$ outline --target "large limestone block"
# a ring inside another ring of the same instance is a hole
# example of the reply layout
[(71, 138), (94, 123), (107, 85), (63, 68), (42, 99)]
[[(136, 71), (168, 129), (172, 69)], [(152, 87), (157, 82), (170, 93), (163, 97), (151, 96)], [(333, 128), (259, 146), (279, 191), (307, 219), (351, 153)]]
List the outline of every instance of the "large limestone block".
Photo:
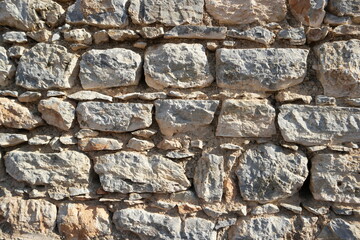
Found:
[(210, 85), (214, 79), (210, 72), (210, 69), (207, 57), (205, 52), (205, 48), (200, 44), (191, 44), (183, 43), (177, 44), (169, 43), (148, 48), (145, 54), (145, 61), (144, 66), (145, 76), (145, 80), (148, 85), (156, 89), (162, 89), (167, 87), (174, 88), (182, 88), (205, 87)]
[(296, 19), (305, 25), (313, 27), (319, 27), (321, 26), (326, 13), (324, 9), (326, 6), (328, 2), (327, 0), (289, 0), (289, 4), (291, 12), (295, 17)]
[(346, 203), (352, 203), (359, 204), (360, 202), (359, 188), (360, 184), (360, 155), (356, 155), (326, 154), (318, 154), (313, 157), (311, 161), (312, 162), (311, 173), (311, 186), (310, 188), (313, 195), (316, 200), (328, 201)]
[(309, 51), (305, 49), (283, 48), (269, 48), (265, 49), (256, 48), (252, 49), (218, 49), (216, 52), (216, 65), (217, 83), (219, 87), (223, 88), (264, 91), (275, 91), (287, 88), (298, 84), (302, 82), (306, 74), (307, 66), (307, 58)]
[(5, 86), (9, 84), (11, 79), (14, 74), (16, 69), (15, 66), (9, 58), (6, 50), (4, 47), (0, 46), (0, 87)]
[(83, 54), (80, 63), (80, 71), (79, 76), (83, 89), (99, 89), (126, 86), (137, 85), (141, 77), (142, 69), (142, 58), (139, 54), (127, 49), (119, 48), (113, 48), (104, 50), (94, 49), (90, 50)]
[(148, 156), (137, 152), (126, 152), (124, 151), (113, 154), (109, 154), (101, 156), (96, 159), (96, 163), (94, 167), (96, 173), (100, 174), (100, 181), (105, 191), (126, 193), (137, 192), (163, 192), (167, 193), (185, 190), (190, 187), (190, 183), (185, 175), (185, 171), (182, 166), (170, 160), (159, 155)]
[(20, 59), (16, 74), (16, 84), (27, 89), (41, 90), (58, 88), (62, 89), (71, 88), (74, 84), (78, 72), (77, 69), (78, 56), (69, 52), (65, 47), (56, 44), (38, 43), (23, 55)]
[(93, 102), (85, 102), (78, 104), (76, 111), (77, 113), (77, 118), (81, 128), (87, 128), (95, 130), (114, 132), (127, 132), (134, 131), (140, 129), (149, 127), (152, 123), (152, 110), (153, 106), (152, 104), (130, 103), (115, 103)]
[(275, 122), (276, 113), (274, 107), (270, 104), (268, 100), (251, 99), (247, 100), (234, 100), (228, 99), (223, 102), (218, 122), (216, 133), (217, 136), (226, 137), (270, 137), (276, 133)]
[(291, 196), (299, 190), (305, 181), (308, 174), (307, 164), (308, 160), (303, 152), (295, 152), (270, 143), (256, 146), (247, 150), (243, 155), (236, 173), (239, 180), (240, 192), (242, 196), (245, 200), (263, 203), (269, 202), (285, 198)]
[(360, 119), (360, 108), (324, 106), (311, 106), (287, 104), (280, 107), (280, 112), (278, 116), (278, 123), (282, 135), (286, 141), (293, 142), (308, 146), (331, 144), (340, 144), (344, 142), (356, 142), (360, 140), (360, 127), (359, 123)]
[(192, 131), (197, 128), (203, 126), (209, 125), (213, 121), (214, 115), (220, 101), (212, 100), (156, 100), (155, 102), (156, 112), (155, 116), (156, 120), (159, 125), (161, 131), (163, 135), (171, 136), (176, 133), (183, 132)]
[(360, 97), (360, 40), (353, 39), (348, 41), (340, 41), (328, 42), (315, 47), (314, 50), (318, 60), (317, 69), (317, 75), (324, 89), (324, 94), (328, 96), (339, 97)]

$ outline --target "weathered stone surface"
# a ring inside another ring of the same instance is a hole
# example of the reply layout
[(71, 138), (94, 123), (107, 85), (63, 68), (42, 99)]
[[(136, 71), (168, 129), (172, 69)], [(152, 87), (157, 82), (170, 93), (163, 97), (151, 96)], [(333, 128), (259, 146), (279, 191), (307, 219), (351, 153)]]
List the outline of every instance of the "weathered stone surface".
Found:
[(36, 199), (24, 200), (18, 197), (5, 197), (0, 199), (0, 215), (5, 222), (11, 225), (11, 227), (14, 232), (33, 233), (42, 233), (46, 234), (52, 232), (55, 227), (56, 223), (56, 216), (57, 212), (56, 205), (44, 200), (40, 199)]
[(206, 87), (212, 83), (214, 79), (210, 72), (209, 64), (205, 52), (205, 48), (200, 44), (192, 44), (182, 43), (178, 44), (168, 43), (169, 44), (159, 45), (154, 47), (150, 47), (145, 54), (145, 61), (144, 66), (145, 76), (145, 80), (148, 85), (156, 89), (162, 89), (167, 87), (174, 88)]
[(225, 176), (224, 169), (224, 157), (211, 154), (203, 153), (202, 157), (198, 160), (194, 175), (194, 185), (196, 192), (199, 197), (203, 199), (207, 202), (221, 201), (223, 193), (223, 181)]
[(274, 107), (270, 104), (268, 100), (251, 99), (247, 100), (234, 100), (228, 99), (223, 102), (220, 114), (216, 131), (216, 136), (229, 137), (270, 137), (276, 133), (275, 122), (276, 113)]
[(342, 25), (334, 28), (332, 32), (335, 36), (360, 36), (360, 26), (358, 25)]
[(278, 213), (280, 211), (278, 207), (276, 205), (272, 204), (268, 203), (270, 204), (266, 204), (255, 207), (251, 212), (252, 215), (256, 215), (273, 214)]
[(330, 12), (338, 16), (350, 16), (358, 18), (360, 15), (359, 0), (330, 0), (328, 4), (328, 8)]
[(131, 138), (128, 143), (127, 146), (129, 148), (133, 149), (137, 151), (144, 151), (149, 150), (155, 147), (154, 143), (152, 141), (146, 140), (135, 138)]
[(68, 8), (66, 17), (66, 21), (70, 24), (74, 24), (75, 25), (79, 24), (83, 24), (105, 28), (120, 27), (124, 27), (128, 25), (128, 17), (126, 9), (126, 4), (129, 0), (111, 0), (98, 2), (93, 0), (76, 0), (76, 2)]
[(111, 150), (118, 150), (122, 149), (123, 145), (123, 143), (115, 139), (107, 138), (83, 138), (79, 140), (78, 145), (81, 151), (92, 151)]
[(227, 32), (227, 36), (229, 36), (233, 38), (242, 39), (243, 39), (260, 43), (266, 45), (271, 45), (275, 40), (276, 35), (271, 31), (266, 28), (260, 26), (256, 26), (245, 31), (239, 31), (234, 29)]
[(5, 26), (13, 27), (21, 30), (28, 31), (43, 28), (46, 24), (51, 27), (55, 26), (59, 21), (65, 11), (61, 6), (54, 1), (50, 0), (5, 0), (0, 2), (0, 25)]
[(69, 53), (65, 47), (55, 44), (38, 43), (23, 55), (20, 59), (16, 74), (16, 84), (27, 89), (46, 89), (59, 88), (63, 89), (72, 87), (77, 76), (77, 64), (78, 58), (75, 54)]
[(46, 42), (51, 38), (52, 34), (52, 32), (46, 29), (40, 29), (40, 30), (29, 32), (26, 33), (29, 37), (38, 42)]
[(265, 91), (277, 91), (300, 83), (305, 79), (307, 63), (306, 62), (309, 51), (304, 49), (295, 49), (269, 48), (267, 49), (218, 49), (216, 52), (216, 61), (217, 65), (216, 69), (217, 75), (217, 83), (219, 87), (224, 88)]
[(301, 100), (303, 102), (307, 104), (310, 104), (312, 100), (312, 97), (308, 95), (304, 95), (292, 92), (286, 91), (282, 91), (278, 93), (277, 93), (275, 97), (276, 101), (283, 102), (292, 102)]
[(340, 218), (335, 218), (330, 221), (328, 226), (338, 239), (349, 239), (353, 240), (360, 239), (360, 227), (356, 221), (352, 222), (348, 222)]
[(28, 144), (31, 145), (45, 145), (49, 143), (52, 138), (52, 136), (44, 135), (35, 135), (35, 136), (29, 139)]
[(344, 16), (340, 17), (335, 15), (329, 14), (331, 13), (326, 13), (324, 20), (325, 25), (326, 24), (329, 24), (331, 26), (337, 26), (341, 25), (350, 24), (352, 23), (351, 19), (352, 18), (348, 16)]
[(98, 89), (115, 87), (137, 85), (139, 82), (141, 76), (142, 66), (142, 59), (140, 55), (130, 50), (121, 48), (115, 48), (103, 50), (95, 49), (88, 51), (84, 54), (82, 56), (80, 63), (80, 72), (79, 76), (83, 89)]
[(322, 26), (324, 27), (314, 28), (308, 28), (306, 32), (307, 43), (309, 44), (310, 43), (323, 40), (328, 34), (331, 29), (329, 26)]
[(209, 125), (213, 121), (214, 115), (220, 101), (212, 100), (155, 100), (156, 113), (155, 117), (158, 124), (159, 124), (160, 130), (164, 135), (171, 136), (176, 133), (181, 132), (193, 131), (195, 129), (199, 127)]
[(89, 158), (84, 154), (74, 151), (65, 151), (58, 153), (47, 153), (15, 151), (17, 150), (6, 153), (5, 158), (5, 164), (7, 173), (18, 181), (22, 181), (34, 185), (49, 185), (53, 186), (57, 185), (66, 186), (70, 186), (76, 184), (85, 184), (89, 182), (89, 174), (91, 166)]
[(128, 132), (149, 127), (152, 123), (152, 110), (153, 106), (152, 104), (130, 103), (114, 103), (92, 102), (82, 102), (84, 103), (79, 103), (76, 110), (77, 114), (77, 118), (81, 128), (87, 128), (95, 130), (114, 132)]
[(296, 19), (302, 23), (307, 26), (316, 27), (320, 27), (323, 21), (326, 12), (324, 9), (326, 6), (328, 1), (326, 0), (290, 0), (289, 3), (290, 8), (291, 12), (295, 17)]
[(221, 40), (226, 38), (227, 27), (221, 27), (201, 26), (197, 26), (191, 25), (193, 26), (185, 25), (179, 25), (181, 26), (176, 26), (169, 31), (165, 33), (165, 38), (169, 38), (170, 39), (175, 38), (204, 39), (208, 39)]
[(317, 75), (323, 86), (325, 95), (336, 97), (360, 97), (360, 68), (358, 67), (360, 64), (360, 40), (341, 41), (329, 42), (320, 45), (314, 48), (316, 54), (318, 59), (317, 71)]
[(28, 91), (27, 91), (23, 93), (18, 96), (19, 103), (20, 102), (34, 102), (40, 100), (42, 96), (42, 94), (38, 92)]
[(118, 230), (125, 230), (133, 232), (140, 236), (143, 239), (158, 240), (181, 239), (180, 233), (181, 229), (181, 221), (180, 217), (173, 217), (161, 214), (153, 213), (140, 209), (133, 209), (129, 208), (127, 209), (123, 209), (115, 212), (113, 218), (115, 225)]
[(105, 191), (126, 193), (137, 192), (175, 192), (188, 189), (187, 188), (191, 185), (185, 175), (185, 170), (178, 164), (170, 160), (159, 155), (147, 156), (143, 154), (135, 152), (123, 152), (125, 151), (112, 154), (108, 154), (97, 158), (94, 168), (96, 172), (100, 175), (100, 181)]
[(3, 147), (8, 147), (17, 145), (28, 141), (27, 135), (23, 134), (5, 133), (0, 133), (0, 146)]
[(5, 86), (9, 84), (10, 82), (10, 80), (14, 74), (16, 69), (14, 64), (12, 62), (7, 55), (6, 49), (4, 47), (0, 46), (0, 86)]
[(67, 102), (55, 97), (50, 98), (46, 99), (40, 101), (38, 107), (39, 112), (42, 114), (42, 118), (49, 124), (57, 127), (63, 130), (69, 130), (71, 127), (75, 118), (75, 108), (71, 103)]
[(313, 157), (311, 161), (312, 162), (311, 175), (311, 188), (310, 188), (315, 199), (325, 201), (349, 203), (353, 203), (360, 204), (360, 199), (359, 191), (360, 179), (359, 173), (360, 171), (360, 156), (358, 155), (325, 154), (318, 154)]
[(184, 222), (184, 235), (183, 239), (187, 239), (200, 240), (204, 239), (209, 240), (215, 240), (216, 238), (216, 231), (214, 231), (215, 224), (212, 222), (208, 220), (200, 218), (194, 217), (189, 217), (191, 218), (186, 218)]
[(26, 34), (25, 32), (15, 31), (10, 31), (8, 32), (7, 32), (2, 35), (4, 42), (9, 43), (17, 43), (22, 44), (27, 42)]
[(247, 24), (260, 21), (273, 22), (277, 22), (281, 21), (285, 18), (287, 10), (285, 0), (274, 1), (266, 0), (246, 0), (242, 1), (232, 0), (205, 0), (206, 5), (206, 9), (209, 13), (213, 17), (221, 23), (219, 24), (228, 24), (232, 25), (239, 24)]
[(105, 206), (93, 206), (82, 204), (69, 203), (65, 203), (60, 205), (58, 214), (57, 219), (57, 223), (59, 230), (60, 234), (67, 239), (89, 239), (100, 238), (110, 234), (111, 232), (110, 228), (111, 224), (109, 214)]
[(0, 98), (0, 126), (4, 126), (10, 128), (26, 129), (29, 130), (34, 128), (43, 124), (43, 120), (38, 116), (36, 115), (26, 107), (14, 101), (7, 98)]
[(203, 15), (204, 1), (202, 0), (189, 0), (185, 1), (177, 0), (165, 0), (161, 1), (143, 0), (132, 0), (128, 11), (131, 17), (133, 23), (138, 24), (145, 25), (149, 24), (158, 23), (164, 24), (167, 26), (173, 26), (187, 24), (202, 24)]
[(134, 40), (135, 40), (141, 37), (133, 30), (123, 30), (115, 29), (111, 29), (107, 31), (110, 38), (116, 41)]
[(242, 196), (245, 200), (254, 201), (265, 203), (284, 198), (290, 196), (299, 190), (305, 181), (308, 174), (307, 163), (308, 161), (304, 154), (300, 152), (295, 152), (273, 144), (262, 144), (247, 150), (242, 157), (236, 173), (239, 180), (240, 192)]
[(92, 36), (90, 32), (83, 28), (79, 29), (75, 29), (68, 31), (64, 32), (64, 34), (63, 35), (65, 40), (69, 42), (81, 43), (89, 45), (92, 43)]
[(109, 41), (109, 37), (107, 31), (105, 30), (101, 30), (99, 31), (98, 31), (93, 34), (94, 42), (96, 44), (100, 44), (105, 43)]
[(84, 101), (99, 100), (112, 101), (112, 97), (107, 95), (92, 91), (80, 91), (75, 93), (74, 93), (68, 96), (68, 98), (80, 101)]
[(340, 144), (344, 142), (356, 142), (360, 140), (360, 127), (358, 123), (360, 120), (360, 109), (355, 108), (324, 106), (312, 106), (287, 104), (280, 107), (280, 112), (278, 116), (278, 122), (282, 135), (287, 142), (293, 142), (308, 146), (323, 145), (331, 143), (334, 144)]
[(282, 39), (287, 40), (289, 41), (291, 45), (296, 45), (294, 46), (303, 45), (306, 43), (306, 37), (304, 27), (300, 27), (298, 28), (289, 28), (281, 30), (278, 34), (278, 39)]

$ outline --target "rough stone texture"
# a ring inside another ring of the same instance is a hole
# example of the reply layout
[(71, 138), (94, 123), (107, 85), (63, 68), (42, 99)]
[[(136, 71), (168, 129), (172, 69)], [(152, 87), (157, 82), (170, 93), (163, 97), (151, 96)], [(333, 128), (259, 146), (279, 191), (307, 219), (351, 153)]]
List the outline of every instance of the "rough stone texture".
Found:
[(338, 239), (353, 239), (351, 240), (359, 239), (360, 237), (360, 228), (357, 221), (352, 223), (346, 221), (340, 218), (336, 218), (332, 220), (331, 220), (329, 224), (329, 226), (332, 231)]
[(205, 48), (200, 44), (189, 44), (183, 43), (177, 44), (167, 43), (169, 44), (160, 45), (147, 49), (145, 56), (144, 70), (145, 72), (145, 80), (148, 85), (156, 89), (162, 89), (167, 87), (174, 88), (206, 87), (212, 83), (214, 79), (210, 72), (209, 64), (205, 52)]
[(184, 224), (184, 235), (183, 239), (187, 239), (200, 240), (204, 239), (209, 240), (216, 240), (216, 233), (214, 230), (215, 225), (213, 222), (200, 218), (193, 217), (185, 219)]
[(123, 145), (123, 143), (115, 139), (107, 138), (82, 138), (78, 143), (80, 150), (85, 151), (92, 151), (111, 150), (118, 150), (122, 149)]
[(80, 72), (79, 76), (83, 89), (98, 89), (115, 87), (137, 85), (140, 79), (142, 70), (142, 60), (140, 55), (130, 50), (121, 48), (112, 48), (114, 49), (100, 50), (94, 49), (83, 54), (80, 63)]
[(4, 47), (0, 46), (0, 87), (8, 85), (10, 82), (10, 80), (14, 74), (16, 69), (14, 64), (12, 62), (7, 55), (6, 49)]
[(4, 133), (0, 133), (0, 147), (8, 147), (17, 145), (28, 141), (27, 135), (23, 134), (18, 134)]
[(236, 173), (239, 180), (240, 192), (244, 200), (255, 201), (262, 203), (270, 202), (290, 196), (299, 190), (305, 181), (308, 174), (307, 163), (308, 161), (304, 154), (300, 152), (294, 152), (273, 144), (263, 144), (252, 148), (246, 151), (241, 159), (239, 166)]
[(114, 132), (127, 132), (136, 130), (148, 127), (152, 124), (152, 112), (153, 104), (127, 103), (114, 103), (92, 102), (84, 102), (79, 104), (78, 105), (76, 110), (77, 114), (77, 118), (81, 128), (87, 128), (95, 130)]
[(202, 24), (203, 15), (204, 1), (202, 0), (188, 0), (184, 1), (180, 0), (165, 0), (161, 1), (143, 0), (130, 0), (131, 3), (128, 11), (131, 17), (132, 22), (136, 24), (147, 25), (147, 24), (160, 23), (166, 26), (173, 26), (187, 24)]
[(107, 95), (92, 91), (87, 91), (83, 90), (85, 91), (80, 91), (72, 94), (68, 96), (67, 97), (74, 100), (83, 101), (100, 100), (110, 101), (110, 103), (113, 99), (112, 97)]
[(229, 137), (270, 137), (276, 133), (275, 123), (275, 119), (276, 113), (274, 107), (270, 104), (268, 100), (233, 100), (229, 99), (224, 101), (222, 105), (217, 127), (216, 132), (216, 136)]
[(360, 202), (359, 188), (360, 184), (360, 178), (359, 174), (360, 170), (360, 156), (358, 155), (325, 154), (317, 154), (311, 160), (312, 164), (311, 173), (311, 191), (315, 199), (325, 201), (349, 203), (354, 203), (359, 204)]
[(351, 16), (359, 19), (360, 15), (359, 0), (330, 0), (328, 4), (328, 8), (330, 12), (338, 16)]
[(131, 138), (128, 143), (127, 146), (129, 148), (139, 151), (144, 151), (149, 150), (155, 147), (154, 143), (148, 140), (146, 140), (135, 138)]
[(27, 89), (50, 89), (57, 88), (64, 89), (72, 87), (77, 76), (77, 64), (78, 58), (75, 54), (69, 53), (65, 47), (55, 44), (38, 43), (22, 56), (19, 62), (16, 73), (16, 84)]
[(271, 22), (278, 22), (284, 19), (286, 15), (286, 1), (284, 0), (275, 1), (265, 0), (246, 0), (242, 1), (230, 0), (205, 0), (206, 5), (206, 9), (212, 17), (219, 21), (220, 24), (227, 24), (231, 25), (240, 24), (247, 24), (260, 21)]
[(359, 141), (360, 137), (360, 128), (358, 123), (360, 118), (360, 109), (356, 108), (344, 107), (322, 106), (311, 106), (287, 104), (280, 107), (280, 112), (278, 116), (278, 124), (285, 141), (298, 143), (307, 146), (323, 145), (331, 143), (332, 144), (340, 144), (344, 142)]
[(249, 90), (268, 91), (277, 91), (300, 83), (303, 81), (306, 74), (306, 62), (309, 51), (302, 49), (295, 49), (269, 48), (267, 49), (218, 49), (216, 52), (216, 61), (217, 83), (220, 88), (225, 88)]
[(147, 156), (143, 154), (135, 152), (119, 152), (114, 154), (108, 154), (97, 158), (94, 168), (97, 174), (99, 174), (101, 183), (105, 191), (126, 193), (137, 192), (175, 192), (188, 189), (187, 188), (191, 185), (185, 175), (185, 170), (178, 164), (160, 155)]
[(278, 39), (288, 40), (289, 41), (291, 45), (299, 46), (300, 45), (304, 45), (306, 42), (306, 37), (304, 29), (304, 27), (300, 27), (298, 28), (289, 28), (281, 30), (278, 34)]
[(295, 17), (295, 18), (306, 26), (317, 27), (321, 26), (322, 23), (326, 13), (324, 9), (326, 6), (328, 1), (326, 0), (290, 0), (289, 3), (290, 8), (291, 12)]
[(170, 38), (168, 39), (177, 38), (183, 39), (181, 38), (190, 39), (208, 39), (221, 40), (226, 38), (227, 27), (213, 27), (203, 26), (199, 26), (179, 25), (181, 26), (176, 26), (169, 31), (165, 33), (165, 38)]
[(320, 45), (314, 48), (318, 60), (317, 71), (317, 75), (324, 89), (324, 94), (328, 96), (339, 97), (360, 97), (360, 71), (359, 67), (360, 63), (360, 40), (353, 39), (348, 41), (342, 41), (328, 42)]
[(209, 125), (213, 121), (214, 115), (220, 101), (210, 100), (156, 100), (155, 102), (156, 112), (155, 117), (158, 124), (162, 133), (167, 136), (171, 136), (176, 133), (181, 132), (191, 131), (199, 127)]
[(227, 36), (229, 36), (233, 38), (242, 39), (243, 39), (260, 43), (266, 45), (271, 45), (275, 40), (276, 35), (271, 31), (266, 28), (259, 26), (248, 29), (249, 30), (244, 31), (239, 31), (234, 29), (227, 32)]
[(80, 29), (74, 29), (64, 33), (63, 35), (65, 40), (69, 42), (81, 43), (89, 45), (92, 43), (92, 38), (91, 33), (89, 33), (86, 29), (82, 28)]
[(9, 31), (11, 32), (7, 32), (2, 35), (4, 42), (9, 43), (17, 43), (22, 44), (27, 42), (26, 34), (25, 32), (13, 31)]

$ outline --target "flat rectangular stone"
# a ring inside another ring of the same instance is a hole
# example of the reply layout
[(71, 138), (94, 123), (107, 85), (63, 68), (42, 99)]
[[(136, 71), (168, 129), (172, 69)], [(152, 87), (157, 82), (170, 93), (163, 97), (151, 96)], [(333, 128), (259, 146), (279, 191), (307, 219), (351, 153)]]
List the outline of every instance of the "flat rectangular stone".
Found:
[(198, 39), (208, 39), (221, 40), (226, 38), (227, 28), (225, 27), (216, 27), (200, 26), (180, 25), (181, 26), (176, 26), (169, 31), (165, 33), (164, 38), (173, 39), (171, 38)]

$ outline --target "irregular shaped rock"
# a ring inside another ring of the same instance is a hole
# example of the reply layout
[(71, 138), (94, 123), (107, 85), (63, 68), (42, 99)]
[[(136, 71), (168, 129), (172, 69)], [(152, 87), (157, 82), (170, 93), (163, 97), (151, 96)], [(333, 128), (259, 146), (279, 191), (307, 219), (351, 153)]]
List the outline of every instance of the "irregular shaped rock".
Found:
[(75, 100), (82, 101), (101, 100), (109, 101), (111, 102), (113, 98), (110, 96), (96, 92), (92, 91), (81, 91), (74, 93), (68, 96), (68, 98)]
[(133, 149), (137, 151), (144, 151), (149, 150), (155, 147), (154, 143), (152, 141), (146, 140), (135, 138), (131, 138), (128, 143), (127, 146), (129, 148)]
[(312, 162), (311, 175), (311, 191), (315, 199), (323, 201), (327, 201), (359, 204), (360, 202), (359, 190), (360, 180), (359, 174), (360, 168), (360, 155), (325, 154), (319, 154), (314, 156), (311, 161)]
[(324, 89), (324, 94), (328, 96), (339, 97), (360, 97), (360, 70), (358, 66), (360, 65), (360, 40), (341, 41), (328, 42), (315, 47), (314, 50), (318, 60), (317, 71), (317, 75)]
[(312, 106), (287, 104), (280, 107), (280, 112), (278, 116), (278, 124), (285, 141), (298, 143), (307, 146), (311, 146), (331, 144), (340, 144), (344, 142), (356, 142), (360, 140), (360, 127), (358, 122), (360, 121), (360, 109), (356, 108), (325, 106)]
[(242, 39), (243, 39), (260, 43), (266, 45), (271, 45), (275, 40), (276, 35), (271, 31), (266, 28), (260, 26), (256, 26), (245, 31), (239, 31), (234, 29), (227, 32), (227, 36), (229, 36), (233, 38)]
[(18, 197), (5, 197), (0, 199), (0, 216), (2, 217), (3, 221), (9, 224), (14, 232), (33, 233), (42, 233), (46, 234), (50, 233), (54, 230), (56, 223), (56, 218), (57, 210), (56, 205), (44, 200), (40, 199), (36, 199), (24, 200)]
[(191, 218), (186, 218), (184, 222), (184, 236), (186, 236), (182, 239), (187, 239), (200, 240), (204, 239), (209, 240), (216, 240), (216, 231), (214, 231), (215, 224), (212, 222), (201, 218), (193, 217), (189, 217)]
[(336, 26), (350, 24), (352, 23), (351, 18), (349, 16), (345, 16), (341, 17), (333, 15), (329, 13), (326, 13), (324, 20), (325, 25), (326, 24), (329, 24), (331, 26)]
[(180, 235), (181, 225), (181, 221), (180, 217), (171, 217), (166, 215), (149, 212), (141, 209), (133, 209), (129, 208), (127, 209), (123, 209), (115, 212), (113, 218), (115, 225), (118, 230), (126, 231), (130, 231), (135, 233), (143, 239), (156, 240), (181, 239)]
[(281, 30), (278, 34), (278, 39), (282, 39), (287, 40), (289, 41), (291, 45), (296, 45), (294, 46), (300, 45), (304, 45), (306, 42), (306, 36), (305, 34), (304, 27), (300, 27), (298, 28), (290, 28)]
[(23, 134), (5, 133), (0, 133), (0, 146), (3, 147), (8, 147), (17, 145), (28, 141), (27, 135)]
[(53, 186), (57, 185), (66, 186), (71, 186), (75, 184), (85, 184), (89, 182), (89, 175), (91, 166), (90, 159), (84, 154), (74, 151), (63, 151), (59, 153), (46, 153), (15, 151), (17, 150), (6, 153), (5, 158), (5, 164), (7, 173), (18, 181), (22, 181), (34, 185), (49, 185)]
[(308, 44), (314, 42), (323, 40), (328, 35), (329, 31), (331, 28), (328, 26), (322, 26), (324, 27), (314, 28), (308, 28), (306, 34)]
[(94, 39), (94, 43), (96, 44), (100, 44), (105, 43), (109, 41), (109, 36), (106, 30), (102, 30), (95, 32), (93, 35)]
[(205, 0), (207, 12), (221, 24), (237, 25), (238, 24), (249, 24), (255, 22), (261, 21), (270, 22), (280, 22), (285, 18), (287, 10), (286, 4), (285, 0), (274, 1), (266, 0), (246, 0), (242, 1), (232, 0)]
[(7, 55), (7, 52), (5, 48), (1, 46), (0, 47), (0, 86), (5, 86), (9, 84), (10, 82), (10, 80), (14, 74), (16, 69), (14, 64), (12, 62)]
[(358, 25), (342, 25), (334, 28), (332, 32), (335, 36), (344, 36), (348, 35), (353, 36), (359, 36), (360, 34), (360, 26)]
[(278, 213), (280, 211), (279, 209), (276, 205), (272, 204), (263, 204), (265, 205), (261, 205), (254, 208), (251, 212), (252, 215), (256, 215), (273, 214)]
[(40, 30), (29, 32), (26, 33), (29, 37), (38, 42), (48, 42), (52, 35), (52, 32), (46, 29), (42, 29)]
[(75, 25), (81, 24), (94, 26), (102, 28), (124, 27), (128, 25), (128, 17), (126, 9), (126, 4), (129, 0), (105, 0), (100, 2), (93, 0), (76, 0), (76, 2), (67, 9), (67, 13), (66, 18), (67, 23)]
[(51, 141), (52, 137), (53, 136), (43, 135), (37, 135), (29, 139), (28, 144), (31, 145), (45, 145), (49, 143)]
[(147, 156), (143, 154), (135, 152), (120, 152), (113, 154), (108, 154), (97, 158), (94, 168), (96, 173), (100, 174), (100, 181), (105, 191), (112, 192), (130, 193), (133, 192), (162, 192), (167, 193), (185, 190), (190, 187), (190, 183), (185, 175), (185, 170), (178, 164), (170, 160), (159, 155)]
[(18, 98), (19, 102), (34, 102), (40, 100), (42, 96), (42, 94), (38, 92), (26, 91), (28, 92), (25, 92), (19, 95)]
[(123, 145), (123, 143), (115, 139), (107, 138), (83, 138), (79, 140), (78, 145), (81, 151), (92, 151), (111, 150), (118, 150), (122, 149)]
[(305, 155), (301, 152), (295, 152), (273, 144), (262, 144), (247, 150), (243, 155), (236, 173), (239, 180), (240, 192), (245, 201), (256, 201), (261, 203), (265, 203), (285, 198), (292, 195), (300, 189), (306, 179), (308, 174), (307, 163), (308, 161)]
[(270, 104), (268, 100), (248, 99), (250, 100), (234, 100), (228, 99), (223, 102), (222, 107), (220, 114), (216, 131), (216, 136), (229, 137), (270, 137), (276, 133), (275, 121), (276, 113), (274, 107)]
[(359, 0), (330, 0), (328, 4), (328, 6), (329, 12), (330, 12), (338, 16), (351, 16), (359, 19), (360, 15)]
[(111, 225), (109, 213), (105, 206), (92, 206), (83, 204), (68, 203), (60, 205), (58, 214), (57, 219), (57, 223), (59, 230), (60, 234), (67, 239), (89, 239), (100, 238), (110, 234), (111, 232)]
[(205, 87), (210, 85), (214, 79), (210, 72), (210, 69), (204, 47), (200, 44), (189, 44), (183, 43), (177, 44), (170, 43), (148, 48), (145, 54), (145, 61), (144, 66), (145, 76), (145, 80), (148, 85), (156, 89), (162, 89), (167, 87), (174, 88), (182, 88)]
[(152, 123), (152, 110), (153, 106), (152, 104), (130, 103), (114, 103), (92, 102), (82, 102), (84, 103), (79, 103), (76, 109), (77, 114), (77, 118), (81, 128), (87, 128), (95, 130), (114, 132), (128, 132), (149, 127)]
[(107, 31), (110, 38), (116, 41), (134, 40), (135, 40), (141, 37), (133, 30), (123, 30), (115, 29), (111, 29)]
[(22, 44), (27, 42), (26, 33), (24, 32), (14, 31), (10, 31), (8, 32), (7, 32), (2, 35), (4, 42), (9, 43), (15, 43)]
[(80, 63), (80, 72), (79, 76), (83, 89), (99, 89), (115, 87), (137, 85), (141, 77), (142, 65), (142, 59), (140, 55), (130, 50), (121, 48), (113, 48), (104, 50), (96, 49), (90, 50), (83, 54)]
[(4, 126), (10, 128), (14, 128), (31, 130), (32, 129), (43, 124), (43, 120), (38, 116), (36, 115), (26, 107), (14, 101), (7, 98), (0, 98), (0, 126)]
[(209, 125), (213, 121), (214, 115), (220, 101), (212, 100), (156, 100), (155, 102), (156, 112), (155, 117), (158, 124), (162, 133), (167, 136), (171, 136), (176, 133), (181, 132), (193, 131), (199, 127)]
[(216, 65), (217, 82), (218, 86), (222, 88), (240, 89), (244, 90), (273, 91), (281, 90), (300, 83), (303, 81), (306, 74), (308, 50), (302, 49), (295, 49), (269, 48), (267, 49), (218, 49), (216, 52)]
[(164, 37), (170, 39), (176, 38), (195, 39), (208, 39), (221, 40), (226, 38), (227, 27), (215, 27), (203, 26), (199, 26), (179, 25), (181, 26), (176, 26), (170, 30), (171, 31), (166, 32)]
[(74, 29), (66, 32), (65, 31), (63, 35), (65, 40), (69, 42), (81, 43), (89, 45), (92, 43), (92, 36), (90, 32), (83, 28), (79, 29)]
[(57, 127), (63, 130), (69, 130), (71, 127), (75, 118), (75, 108), (71, 103), (67, 102), (55, 97), (51, 97), (53, 98), (45, 99), (40, 101), (38, 107), (39, 112), (42, 113), (42, 118), (50, 125), (56, 126)]
[(223, 193), (223, 183), (225, 175), (224, 170), (224, 158), (221, 156), (216, 156), (218, 155), (204, 153), (200, 159), (198, 160), (194, 175), (194, 184), (197, 195), (201, 198), (207, 202), (221, 201)]
[(160, 2), (149, 0), (132, 0), (128, 11), (131, 17), (133, 23), (142, 25), (146, 25), (155, 23), (159, 23), (164, 24), (167, 26), (173, 26), (187, 24), (202, 24), (203, 16), (204, 0), (189, 0), (185, 1), (173, 0), (164, 0)]
[(64, 89), (72, 87), (77, 76), (77, 64), (78, 58), (75, 54), (69, 53), (65, 47), (55, 44), (38, 43), (23, 55), (20, 59), (16, 74), (16, 84), (27, 89), (50, 89), (57, 88)]
[(277, 92), (275, 99), (280, 102), (292, 102), (301, 100), (303, 102), (307, 104), (310, 104), (312, 100), (312, 97), (308, 95), (304, 95), (292, 92), (286, 91), (282, 91), (278, 93)]
[(329, 1), (325, 0), (290, 0), (289, 3), (290, 8), (291, 12), (296, 19), (302, 23), (307, 26), (316, 27), (320, 27), (322, 23), (325, 16), (326, 12), (324, 9)]
[(331, 230), (335, 235), (337, 238), (342, 239), (352, 239), (350, 240), (360, 239), (360, 228), (357, 222), (348, 222), (340, 218), (336, 218), (334, 219), (333, 219), (329, 222), (329, 226)]

